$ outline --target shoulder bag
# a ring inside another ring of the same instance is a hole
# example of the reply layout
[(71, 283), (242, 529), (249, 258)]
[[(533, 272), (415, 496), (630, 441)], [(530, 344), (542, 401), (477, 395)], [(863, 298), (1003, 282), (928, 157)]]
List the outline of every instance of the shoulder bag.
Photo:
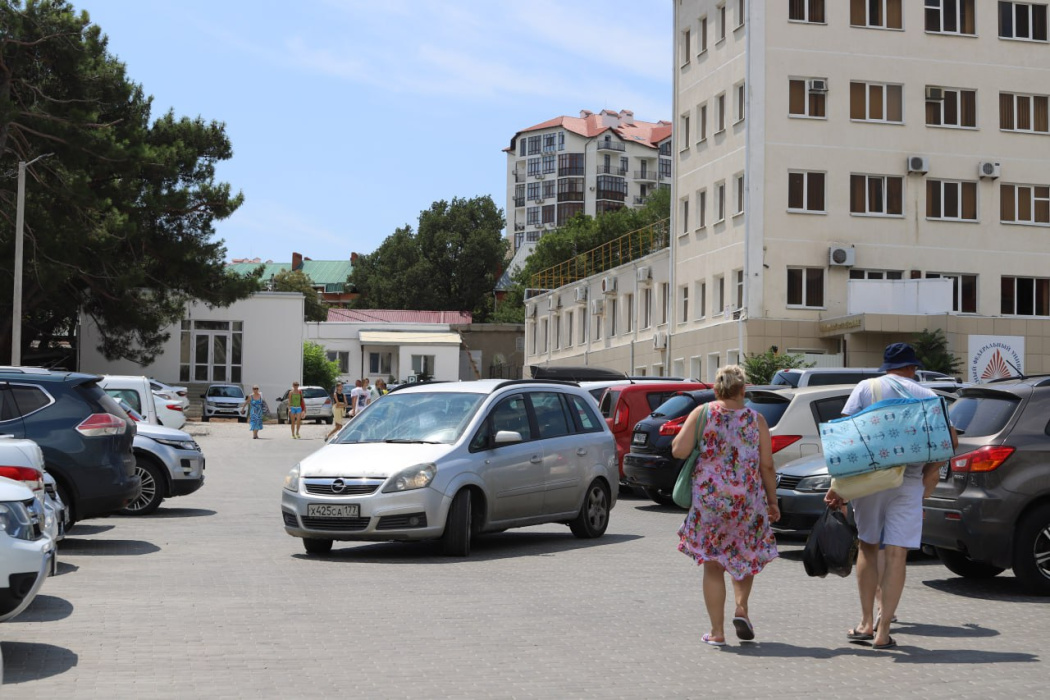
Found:
[(691, 453), (683, 463), (675, 484), (672, 495), (674, 503), (681, 508), (690, 508), (692, 504), (692, 494), (693, 472), (700, 454), (700, 439), (706, 426), (707, 418), (708, 404), (705, 404), (701, 409), (698, 419), (694, 447)]

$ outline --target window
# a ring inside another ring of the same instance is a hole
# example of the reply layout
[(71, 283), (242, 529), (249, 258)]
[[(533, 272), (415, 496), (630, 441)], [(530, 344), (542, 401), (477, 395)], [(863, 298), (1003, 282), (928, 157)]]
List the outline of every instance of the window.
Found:
[(1040, 133), (1048, 133), (1050, 126), (1048, 122), (1048, 96), (1000, 93), (1000, 130)]
[(953, 280), (953, 311), (964, 313), (977, 313), (977, 275), (971, 275), (929, 272), (924, 275), (928, 279), (934, 279), (943, 278)]
[(689, 288), (687, 284), (680, 287), (680, 298), (681, 302), (680, 307), (680, 322), (686, 322), (689, 318)]
[(541, 198), (554, 198), (556, 194), (556, 181), (548, 179), (542, 182), (542, 191)]
[(667, 324), (669, 320), (670, 306), (671, 302), (670, 295), (670, 288), (669, 283), (665, 282), (661, 284), (661, 324)]
[(607, 315), (609, 320), (608, 327), (608, 337), (614, 337), (617, 333), (617, 302), (615, 297), (608, 302), (607, 309)]
[(349, 351), (327, 351), (326, 353), (328, 361), (338, 363), (338, 372), (341, 374), (346, 374), (349, 370)]
[(854, 26), (887, 29), (902, 29), (902, 0), (850, 0), (850, 24)]
[(851, 178), (850, 199), (850, 210), (852, 214), (894, 216), (903, 215), (903, 177), (862, 175), (852, 174)]
[[(412, 371), (420, 380), (424, 377), (429, 378), (434, 375), (435, 363), (435, 355), (411, 355), (411, 361)], [(546, 350), (546, 327), (544, 327), (544, 350)]]
[(737, 28), (743, 27), (745, 23), (746, 9), (746, 0), (738, 0), (737, 7), (737, 20), (738, 18)]
[(927, 180), (927, 219), (933, 219), (967, 221), (977, 221), (977, 182), (966, 182)]
[(725, 182), (716, 183), (716, 223), (723, 222), (725, 218)]
[(697, 194), (696, 216), (697, 222), (697, 229), (702, 229), (706, 227), (706, 190), (700, 190)]
[(556, 138), (557, 134), (553, 133), (549, 134), (542, 135), (542, 148), (543, 152), (552, 152), (557, 150), (557, 140)]
[(698, 142), (702, 142), (706, 141), (707, 135), (707, 105), (705, 104), (698, 107)]
[(556, 154), (548, 154), (542, 156), (542, 174), (551, 174), (555, 173), (557, 169), (556, 166), (557, 158)]
[(534, 200), (541, 198), (541, 182), (537, 181), (527, 183), (527, 199)]
[(531, 339), (531, 354), (537, 354), (538, 344), (538, 326), (534, 321), (531, 325), (532, 334)]
[(581, 176), (585, 175), (585, 155), (581, 153), (566, 153), (558, 155), (558, 176)]
[(797, 172), (789, 172), (789, 195), (788, 210), (796, 212), (825, 212), (825, 173), (819, 172)]
[(975, 34), (974, 0), (925, 0), (925, 28), (927, 32), (971, 35)]
[(738, 310), (743, 308), (744, 286), (744, 279), (743, 270), (741, 269), (734, 272), (734, 274), (736, 295), (734, 309)]
[(722, 314), (725, 308), (725, 281), (724, 276), (720, 275), (715, 277), (714, 282), (714, 304), (712, 310), (714, 315)]
[(683, 234), (689, 232), (689, 202), (687, 198), (684, 198), (681, 202), (682, 231)]
[(789, 20), (794, 21), (813, 23), (825, 23), (825, 0), (790, 0), (789, 9)]
[(695, 297), (696, 297), (694, 306), (697, 320), (705, 318), (706, 308), (706, 282), (701, 281), (695, 284), (696, 292)]
[(642, 293), (641, 326), (644, 329), (652, 327), (652, 288), (645, 288)]
[(745, 198), (745, 187), (744, 174), (742, 173), (735, 176), (735, 186), (736, 202), (735, 215), (744, 214)]
[(1001, 313), (1007, 315), (1036, 316), (1050, 316), (1050, 279), (1044, 278), (1014, 277), (1002, 276), (1001, 281)]
[(746, 114), (746, 87), (745, 83), (741, 83), (735, 87), (736, 94), (735, 117), (736, 123), (742, 122), (745, 118)]
[(625, 318), (624, 328), (628, 334), (634, 330), (634, 320), (633, 316), (634, 306), (633, 294), (625, 294), (625, 304), (624, 306)]
[(725, 130), (726, 114), (725, 92), (716, 96), (717, 122), (717, 126), (716, 133), (720, 133)]
[(369, 373), (373, 375), (390, 375), (392, 371), (392, 352), (371, 352), (369, 355)]
[(855, 279), (862, 280), (866, 279), (873, 280), (899, 280), (903, 279), (903, 272), (898, 270), (897, 271), (887, 270), (862, 270), (853, 268), (849, 270), (849, 279)]
[(1010, 39), (1037, 41), (1048, 41), (1048, 16), (1046, 4), (1040, 4), (1013, 2), (999, 2), (999, 38)]
[(537, 206), (527, 207), (526, 215), (527, 225), (538, 225), (540, 222), (541, 208)]
[(529, 158), (527, 162), (527, 176), (535, 176), (540, 174), (541, 159), (537, 157), (538, 158)]
[(681, 118), (682, 142), (681, 140), (683, 150), (689, 147), (690, 143), (690, 118), (688, 114), (683, 114)]
[(572, 347), (573, 343), (574, 321), (574, 311), (568, 311), (566, 315), (566, 347)]
[(594, 315), (595, 323), (595, 327), (594, 340), (599, 340), (603, 337), (602, 334), (602, 321), (603, 317), (600, 315)]
[(703, 55), (707, 50), (707, 37), (708, 31), (707, 23), (708, 25), (707, 16), (702, 16), (699, 21), (698, 48), (698, 53)]
[(558, 350), (561, 346), (561, 318), (560, 314), (556, 314), (553, 318), (553, 326), (554, 332), (553, 345), (553, 349)]
[(681, 62), (683, 66), (689, 64), (691, 57), (691, 30), (687, 28), (682, 33), (682, 39), (681, 43), (682, 49), (682, 58)]
[(528, 138), (528, 155), (534, 155), (540, 153), (541, 147), (541, 136), (532, 136)]
[(897, 123), (903, 123), (903, 107), (902, 86), (876, 83), (850, 82), (850, 116), (851, 120)]
[(659, 175), (661, 179), (670, 179), (672, 172), (672, 167), (671, 160), (666, 158), (661, 158), (659, 162)]
[(589, 325), (587, 313), (580, 313), (580, 343), (582, 344), (587, 342)]
[(527, 156), (527, 139), (523, 138), (519, 140), (519, 151), (518, 156)]
[[(122, 400), (126, 402), (131, 409), (140, 414), (142, 413), (141, 399), (139, 393), (130, 389), (105, 389), (105, 393), (107, 394), (118, 402)], [(30, 413), (31, 411), (21, 409), (21, 403), (16, 400), (20, 410), (25, 413)], [(21, 390), (25, 387), (17, 387)]]
[(976, 128), (976, 91), (927, 86), (926, 91), (927, 96), (926, 105), (926, 124), (930, 126), (963, 127)]
[(787, 268), (787, 306), (794, 306), (814, 308), (824, 307), (824, 268)]
[(1022, 185), (1002, 184), (1000, 188), (1001, 208), (1001, 222), (1006, 223), (1018, 223), (1044, 225), (1050, 225), (1050, 186)]
[[(548, 319), (544, 318), (541, 323), (542, 339), (541, 348), (543, 353), (548, 351)], [(415, 358), (418, 356), (413, 356), (413, 365), (414, 367)]]
[(726, 6), (723, 4), (717, 7), (718, 19), (718, 42), (724, 41), (726, 36)]
[(605, 423), (596, 414), (592, 406), (588, 405), (588, 401), (577, 396), (571, 395), (568, 397), (572, 403), (572, 407), (575, 411), (579, 421), (581, 432), (602, 432)]
[(789, 79), (789, 115), (799, 117), (826, 118), (826, 92), (809, 90), (809, 80), (801, 78)]
[(548, 205), (541, 206), (541, 223), (546, 224), (554, 224), (556, 217), (556, 205), (552, 204)]

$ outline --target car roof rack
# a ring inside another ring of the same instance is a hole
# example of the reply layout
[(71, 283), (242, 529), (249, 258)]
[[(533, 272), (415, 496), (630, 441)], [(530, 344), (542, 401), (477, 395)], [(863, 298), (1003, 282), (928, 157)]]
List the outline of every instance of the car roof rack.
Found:
[(576, 387), (580, 387), (578, 383), (573, 381), (554, 379), (539, 379), (533, 378), (531, 379), (519, 379), (503, 381), (496, 385), (496, 390), (509, 386), (516, 385), (528, 385), (543, 384), (547, 385), (551, 384)]
[(622, 380), (626, 381), (630, 379), (625, 372), (602, 367), (590, 366), (553, 366), (531, 365), (530, 369), (533, 379), (551, 379), (576, 382), (585, 381)]

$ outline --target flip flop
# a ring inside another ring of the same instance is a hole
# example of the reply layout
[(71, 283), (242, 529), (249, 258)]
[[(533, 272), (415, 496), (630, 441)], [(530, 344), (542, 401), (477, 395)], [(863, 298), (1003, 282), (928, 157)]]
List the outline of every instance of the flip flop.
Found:
[(746, 617), (734, 617), (732, 621), (738, 638), (743, 641), (749, 641), (754, 640), (755, 636), (753, 625), (750, 622)]
[(713, 638), (710, 634), (704, 634), (702, 637), (702, 642), (709, 645), (717, 647), (721, 647), (726, 646), (726, 641), (718, 641)]
[(873, 644), (872, 647), (875, 650), (884, 650), (893, 648), (897, 646), (896, 641), (890, 636), (887, 643), (883, 644)]
[(847, 633), (847, 639), (851, 641), (870, 641), (874, 639), (874, 633), (865, 633), (857, 632), (856, 629), (850, 629)]

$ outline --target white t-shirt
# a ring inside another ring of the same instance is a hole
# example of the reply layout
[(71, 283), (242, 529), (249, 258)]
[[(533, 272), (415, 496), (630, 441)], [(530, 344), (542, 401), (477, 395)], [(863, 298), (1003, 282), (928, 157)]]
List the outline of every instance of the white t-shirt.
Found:
[(351, 406), (355, 407), (358, 411), (367, 405), (369, 399), (367, 390), (366, 390), (361, 387), (355, 387), (351, 392)]

